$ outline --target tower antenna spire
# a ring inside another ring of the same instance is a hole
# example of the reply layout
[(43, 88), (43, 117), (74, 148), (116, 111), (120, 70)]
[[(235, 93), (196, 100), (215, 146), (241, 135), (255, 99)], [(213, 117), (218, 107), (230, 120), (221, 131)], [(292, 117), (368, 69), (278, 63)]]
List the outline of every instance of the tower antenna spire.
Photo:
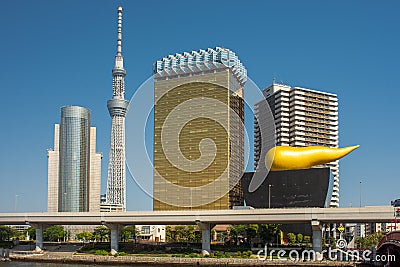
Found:
[(123, 10), (122, 6), (118, 6), (118, 31), (117, 48), (117, 56), (122, 56), (122, 10)]

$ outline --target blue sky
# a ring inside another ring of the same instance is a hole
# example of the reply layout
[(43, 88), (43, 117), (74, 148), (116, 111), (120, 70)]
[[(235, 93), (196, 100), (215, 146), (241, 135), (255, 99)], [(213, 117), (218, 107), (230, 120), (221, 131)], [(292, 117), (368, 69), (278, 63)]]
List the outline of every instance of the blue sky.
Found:
[[(46, 1), (17, 1), (0, 2), (0, 74), (2, 101), (0, 108), (2, 116), (0, 138), (0, 212), (17, 211), (45, 211), (47, 207), (47, 149), (53, 147), (53, 125), (60, 121), (60, 107), (66, 105), (82, 105), (92, 110), (92, 123), (98, 130), (97, 150), (104, 153), (102, 173), (102, 192), (105, 192), (110, 133), (110, 119), (105, 102), (112, 96), (111, 71), (116, 50), (116, 6), (124, 5), (123, 51), (127, 73), (126, 82), (126, 96), (130, 99), (138, 86), (150, 76), (153, 62), (167, 54), (223, 45), (235, 51), (248, 70), (248, 75), (261, 88), (268, 86), (274, 78), (290, 85), (311, 88), (336, 93), (339, 99), (340, 146), (360, 144), (360, 148), (341, 161), (340, 172), (341, 181), (340, 194), (342, 207), (359, 206), (359, 184), (361, 179), (363, 205), (385, 205), (395, 198), (400, 198), (398, 169), (400, 157), (399, 126), (399, 105), (400, 37), (398, 33), (400, 24), (400, 4), (396, 1), (267, 1), (158, 1)], [(151, 200), (138, 189), (132, 179), (128, 178), (128, 210), (151, 209)]]

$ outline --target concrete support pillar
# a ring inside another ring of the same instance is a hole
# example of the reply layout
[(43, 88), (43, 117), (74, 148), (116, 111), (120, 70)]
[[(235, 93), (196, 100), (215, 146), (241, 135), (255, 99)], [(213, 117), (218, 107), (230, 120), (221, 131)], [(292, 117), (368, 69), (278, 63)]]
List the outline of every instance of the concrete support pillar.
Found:
[(312, 222), (311, 220), (312, 232), (312, 239), (313, 249), (315, 252), (320, 254), (322, 251), (322, 226), (320, 222), (315, 220), (313, 220)]
[(209, 254), (211, 251), (210, 245), (211, 243), (211, 229), (212, 227), (210, 223), (208, 223), (196, 222), (200, 229), (201, 229), (202, 235), (202, 254), (205, 255), (209, 255)]
[(36, 230), (36, 244), (35, 251), (37, 252), (41, 252), (43, 249), (43, 234), (44, 228), (45, 228), (43, 224), (32, 225)]
[(110, 236), (111, 250), (110, 254), (115, 255), (118, 251), (118, 245), (119, 239), (120, 225), (114, 224), (110, 224), (112, 225), (106, 225), (110, 228), (111, 234)]

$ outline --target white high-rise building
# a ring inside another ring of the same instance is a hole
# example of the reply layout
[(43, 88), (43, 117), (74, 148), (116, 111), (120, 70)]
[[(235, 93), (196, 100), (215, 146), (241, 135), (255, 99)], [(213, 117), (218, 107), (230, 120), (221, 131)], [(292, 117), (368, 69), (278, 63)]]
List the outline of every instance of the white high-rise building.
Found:
[(354, 234), (355, 238), (359, 238), (358, 237), (362, 238), (366, 237), (366, 224), (362, 223), (358, 223), (355, 227), (355, 232)]
[(375, 226), (375, 232), (386, 232), (388, 233), (400, 230), (400, 221), (399, 219), (395, 219), (390, 222), (384, 223), (376, 223)]
[[(255, 164), (256, 169), (259, 161), (265, 159), (266, 151), (262, 147), (268, 147), (267, 140), (262, 140), (260, 127), (265, 124), (258, 123), (257, 118), (263, 118), (262, 112), (267, 110), (263, 106), (267, 102), (271, 110), (275, 120), (276, 134), (276, 145), (281, 146), (315, 146), (338, 147), (338, 102), (337, 95), (320, 91), (274, 83), (262, 91), (267, 101), (262, 101), (255, 106), (255, 150), (254, 148)], [(327, 164), (331, 169), (334, 179), (332, 195), (330, 207), (339, 207), (339, 163), (336, 161), (331, 163)]]
[(54, 149), (48, 151), (48, 212), (75, 212), (100, 211), (100, 193), (101, 171), (101, 162), (102, 154), (96, 152), (96, 127), (90, 127), (90, 111), (85, 108), (77, 106), (66, 106), (61, 109), (61, 123), (55, 125), (54, 132)]
[(125, 118), (128, 109), (129, 101), (124, 99), (124, 95), (125, 91), (124, 86), (124, 77), (127, 75), (123, 65), (122, 46), (122, 9), (121, 5), (118, 9), (118, 29), (117, 52), (114, 67), (112, 71), (113, 81), (113, 98), (106, 103), (112, 120), (111, 141), (109, 158), (108, 173), (106, 199), (106, 204), (116, 207), (116, 210), (126, 210), (126, 177), (125, 154)]

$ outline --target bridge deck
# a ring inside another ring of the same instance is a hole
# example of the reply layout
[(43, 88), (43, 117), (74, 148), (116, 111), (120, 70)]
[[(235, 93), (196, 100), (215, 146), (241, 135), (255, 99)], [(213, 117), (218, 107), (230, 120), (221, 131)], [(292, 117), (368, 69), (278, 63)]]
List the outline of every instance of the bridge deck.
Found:
[(146, 211), (124, 212), (101, 212), (94, 213), (90, 212), (74, 213), (73, 212), (55, 213), (40, 212), (34, 213), (0, 213), (0, 224), (5, 225), (39, 224), (82, 225), (119, 224), (150, 224), (154, 225), (175, 224), (193, 224), (197, 222), (204, 222), (216, 224), (237, 224), (260, 223), (279, 223), (284, 224), (303, 223), (307, 223), (313, 220), (317, 220), (326, 223), (377, 222), (387, 222), (394, 218), (394, 209), (390, 206), (378, 206), (376, 207), (350, 208), (300, 208), (278, 209), (257, 209), (235, 210), (207, 210), (185, 211)]

